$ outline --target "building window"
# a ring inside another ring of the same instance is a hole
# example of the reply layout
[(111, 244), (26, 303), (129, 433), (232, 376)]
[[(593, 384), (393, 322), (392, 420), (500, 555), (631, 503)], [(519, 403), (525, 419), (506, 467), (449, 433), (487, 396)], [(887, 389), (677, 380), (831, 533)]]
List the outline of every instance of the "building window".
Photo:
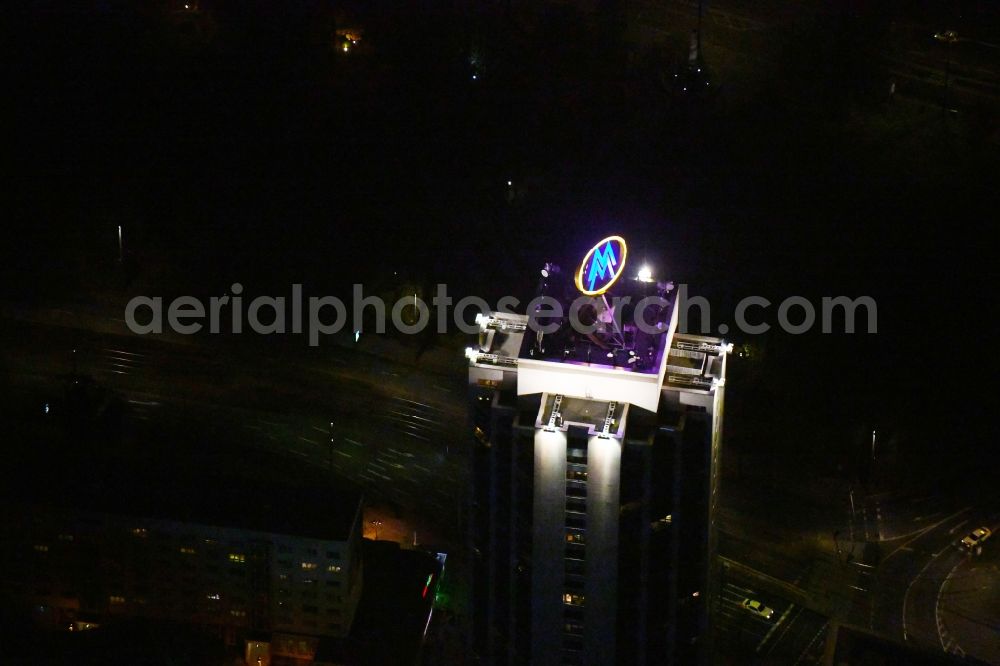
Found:
[(306, 562), (304, 561), (300, 563), (303, 570), (314, 570), (317, 568), (317, 564), (314, 562)]
[(586, 513), (586, 501), (576, 498), (568, 497), (566, 500), (566, 510), (568, 511), (580, 513)]
[(567, 532), (566, 537), (566, 542), (574, 544), (585, 544), (585, 532), (573, 530)]
[(137, 527), (131, 530), (131, 533), (135, 536), (145, 538), (148, 534), (147, 528)]
[(575, 481), (586, 482), (588, 475), (587, 471), (571, 467), (568, 467), (566, 474), (566, 479), (570, 481)]
[(341, 583), (340, 581), (336, 580), (327, 580), (326, 583), (327, 587), (340, 587)]
[(567, 496), (579, 498), (584, 498), (587, 496), (587, 492), (586, 487), (568, 484), (566, 490)]
[(68, 541), (70, 542), (74, 541), (74, 536), (70, 534), (60, 534), (59, 536), (58, 534), (58, 539), (62, 541)]
[(125, 598), (122, 596), (113, 595), (108, 598), (111, 605), (119, 605), (125, 603)]
[(583, 606), (585, 601), (584, 595), (580, 595), (571, 593), (565, 593), (563, 596), (563, 600), (564, 604), (575, 606)]
[(341, 557), (340, 553), (337, 551), (327, 551), (326, 555), (328, 559), (338, 559), (338, 561)]
[(570, 635), (577, 636), (582, 636), (584, 628), (583, 624), (578, 622), (566, 622), (564, 626), (565, 633)]
[(179, 549), (181, 553), (186, 554), (192, 555), (196, 553), (195, 549), (188, 547), (182, 547)]
[(42, 544), (35, 544), (34, 546), (34, 550), (38, 552), (47, 552), (50, 550), (49, 549), (48, 545)]
[(339, 565), (330, 564), (332, 565), (328, 565), (327, 570), (330, 573), (339, 573), (342, 571), (342, 567)]
[(565, 525), (567, 528), (578, 529), (584, 529), (586, 526), (586, 518), (582, 515), (567, 515), (565, 521)]
[(237, 563), (245, 563), (245, 555), (241, 553), (229, 553), (228, 558), (230, 562)]

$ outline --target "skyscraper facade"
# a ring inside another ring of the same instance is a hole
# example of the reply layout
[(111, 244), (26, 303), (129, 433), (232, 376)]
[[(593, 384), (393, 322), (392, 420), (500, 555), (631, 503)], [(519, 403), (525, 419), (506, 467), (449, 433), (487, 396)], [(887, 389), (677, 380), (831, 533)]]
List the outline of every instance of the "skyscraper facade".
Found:
[(543, 270), (538, 293), (561, 305), (566, 316), (496, 312), (480, 318), (479, 344), (468, 349), (470, 397), (476, 438), (471, 453), (472, 477), (469, 539), (472, 552), (473, 631), (470, 648), (487, 664), (583, 665), (704, 663), (708, 659), (715, 542), (714, 527), (728, 346), (722, 340), (678, 332), (678, 312), (673, 284), (654, 281), (648, 269), (629, 271), (625, 240), (613, 236), (598, 243), (569, 278), (551, 264)]

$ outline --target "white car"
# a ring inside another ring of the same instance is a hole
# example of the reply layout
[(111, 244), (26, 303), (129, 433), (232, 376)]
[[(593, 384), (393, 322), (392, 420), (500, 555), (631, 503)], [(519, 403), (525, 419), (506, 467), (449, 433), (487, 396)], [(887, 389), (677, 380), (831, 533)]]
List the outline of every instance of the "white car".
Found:
[(743, 600), (741, 605), (753, 614), (764, 619), (770, 620), (774, 613), (774, 610), (764, 605), (759, 601), (747, 598)]
[(981, 552), (981, 544), (988, 539), (992, 533), (990, 529), (986, 527), (980, 527), (971, 532), (960, 541), (960, 546), (966, 550), (977, 553)]

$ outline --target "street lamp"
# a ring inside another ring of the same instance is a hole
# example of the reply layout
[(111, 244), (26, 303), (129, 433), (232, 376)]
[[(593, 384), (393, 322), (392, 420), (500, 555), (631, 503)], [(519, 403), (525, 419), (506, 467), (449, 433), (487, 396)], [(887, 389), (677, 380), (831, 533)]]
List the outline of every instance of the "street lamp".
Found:
[(333, 469), (334, 441), (334, 423), (330, 421), (329, 426), (329, 443), (328, 460), (329, 470), (332, 475)]

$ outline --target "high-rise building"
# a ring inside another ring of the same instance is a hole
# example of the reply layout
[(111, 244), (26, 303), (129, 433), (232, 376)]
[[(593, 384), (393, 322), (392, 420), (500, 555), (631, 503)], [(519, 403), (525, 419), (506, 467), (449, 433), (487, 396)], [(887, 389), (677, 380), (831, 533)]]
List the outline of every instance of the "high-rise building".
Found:
[[(648, 269), (627, 270), (625, 240), (612, 236), (595, 246), (570, 278), (550, 264), (543, 269), (538, 294), (551, 300), (523, 315), (499, 312), (480, 317), (479, 344), (467, 350), (474, 429), (470, 523), (473, 607), (471, 646), (483, 664), (555, 664), (699, 664), (708, 659), (715, 542), (714, 525), (728, 345), (717, 339), (678, 332), (678, 308), (672, 283), (654, 281)], [(541, 316), (557, 304), (567, 316)]]

